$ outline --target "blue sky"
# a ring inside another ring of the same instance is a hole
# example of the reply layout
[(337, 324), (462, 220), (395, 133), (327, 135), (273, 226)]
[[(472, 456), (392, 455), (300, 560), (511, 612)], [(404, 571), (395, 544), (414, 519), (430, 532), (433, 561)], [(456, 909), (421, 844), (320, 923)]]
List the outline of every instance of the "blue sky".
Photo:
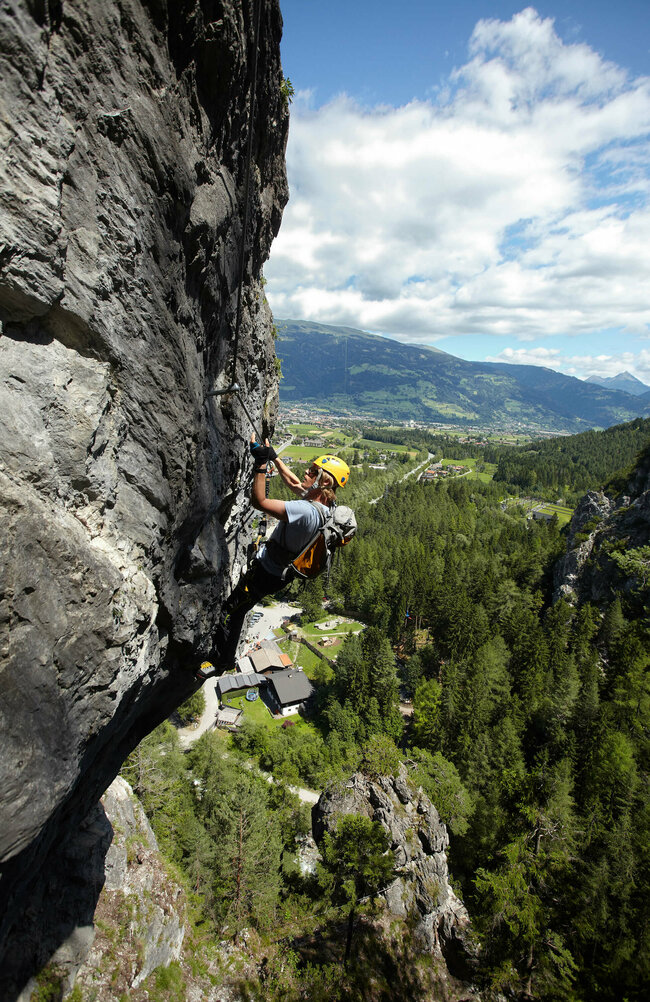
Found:
[(650, 0), (572, 0), (534, 5), (460, 0), (455, 4), (407, 0), (400, 6), (380, 0), (280, 0), (284, 20), (283, 69), (295, 87), (287, 159), (291, 198), (265, 271), (268, 297), (276, 316), (347, 325), (415, 343), (429, 343), (461, 357), (538, 364), (579, 376), (612, 375), (627, 369), (650, 386)]
[[(454, 3), (431, 0), (405, 0), (401, 6), (385, 0), (280, 0), (284, 23), (282, 54), (284, 71), (298, 87), (314, 89), (316, 104), (323, 104), (343, 91), (367, 103), (396, 105), (427, 96), (437, 84), (445, 80), (451, 68), (466, 62), (468, 42), (477, 21), (487, 18), (507, 20), (525, 8), (525, 3), (477, 0), (458, 0)], [(560, 37), (567, 42), (582, 42), (638, 75), (648, 74), (650, 58), (650, 3), (646, 0), (567, 0), (563, 2), (531, 4), (543, 18), (553, 18)]]

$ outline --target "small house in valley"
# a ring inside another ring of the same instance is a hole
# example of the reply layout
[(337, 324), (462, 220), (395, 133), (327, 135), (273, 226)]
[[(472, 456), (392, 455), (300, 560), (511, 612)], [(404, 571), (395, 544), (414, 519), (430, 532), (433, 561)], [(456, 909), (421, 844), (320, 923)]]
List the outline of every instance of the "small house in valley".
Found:
[(268, 676), (268, 683), (266, 694), (273, 705), (276, 712), (285, 716), (302, 711), (314, 691), (313, 687), (306, 675), (301, 669), (293, 667), (281, 671), (277, 671)]
[(292, 662), (290, 657), (282, 652), (274, 641), (265, 641), (255, 650), (249, 652), (248, 657), (255, 672), (263, 674), (284, 670), (291, 667)]
[(266, 684), (267, 680), (265, 676), (254, 672), (248, 673), (234, 673), (222, 675), (217, 681), (216, 689), (219, 700), (222, 702), (226, 694), (230, 694), (262, 684)]

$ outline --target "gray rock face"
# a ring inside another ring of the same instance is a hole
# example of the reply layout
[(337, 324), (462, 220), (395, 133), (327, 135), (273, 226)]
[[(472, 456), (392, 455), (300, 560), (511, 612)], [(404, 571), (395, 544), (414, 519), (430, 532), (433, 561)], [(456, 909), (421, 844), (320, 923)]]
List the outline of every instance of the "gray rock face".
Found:
[[(76, 984), (104, 998), (120, 998), (123, 989), (136, 989), (155, 968), (180, 958), (185, 934), (185, 896), (183, 890), (165, 872), (154, 835), (143, 810), (127, 782), (118, 776), (65, 849), (65, 867), (48, 872), (29, 908), (29, 924), (12, 935), (4, 972), (3, 998), (15, 997), (18, 1002), (29, 1002), (39, 983), (31, 977), (20, 992), (18, 988), (27, 953), (32, 959), (32, 969), (48, 968), (66, 995)], [(7, 976), (13, 970), (13, 985)]]
[(608, 548), (624, 545), (625, 550), (646, 546), (650, 540), (650, 449), (646, 451), (620, 493), (588, 492), (576, 508), (570, 524), (566, 553), (554, 568), (554, 601), (563, 598), (572, 603), (590, 602), (601, 604), (610, 600), (614, 589), (634, 586), (634, 581), (624, 581), (615, 563), (608, 555)]
[(573, 514), (569, 529), (566, 554), (557, 564), (554, 571), (554, 581), (555, 585), (554, 600), (564, 598), (571, 602), (575, 600), (582, 573), (593, 550), (597, 534), (595, 528), (588, 532), (589, 527), (601, 524), (611, 513), (613, 506), (612, 502), (604, 493), (592, 491), (583, 497)]
[[(102, 930), (74, 973), (80, 986), (98, 991), (101, 996), (120, 995), (114, 984), (116, 970), (127, 991), (138, 988), (153, 970), (180, 958), (185, 934), (185, 906), (184, 891), (162, 869), (156, 840), (141, 806), (122, 777), (116, 777), (103, 798), (104, 808), (116, 834), (106, 857), (106, 879), (96, 914), (98, 924)], [(104, 925), (115, 925), (115, 916), (122, 916), (122, 927), (116, 930), (119, 953), (112, 971), (104, 962), (110, 935), (102, 935)]]
[(93, 807), (81, 825), (67, 834), (56, 855), (51, 857), (41, 871), (31, 894), (22, 918), (9, 935), (0, 971), (0, 998), (29, 1002), (38, 983), (31, 975), (46, 967), (60, 975), (61, 982), (71, 988), (75, 972), (88, 953), (95, 937), (94, 915), (105, 878), (105, 858), (113, 836), (113, 830), (100, 803)]
[(251, 210), (237, 359), (233, 357), (253, 43), (252, 4), (235, 0), (6, 0), (0, 12), (0, 71), (2, 82), (0, 184), (0, 718), (3, 752), (0, 768), (0, 948), (49, 852), (56, 854), (114, 778), (126, 753), (194, 689), (187, 667), (208, 652), (221, 605), (238, 579), (250, 535), (248, 422), (237, 395), (205, 399), (208, 389), (228, 387), (235, 376), (260, 431), (271, 431), (278, 399), (270, 316), (260, 276), (287, 197), (284, 157), (288, 118), (279, 59), (281, 20), (277, 0), (262, 4), (251, 184)]
[(396, 879), (382, 894), (389, 912), (398, 917), (415, 919), (415, 936), (422, 950), (444, 960), (451, 974), (461, 978), (471, 976), (477, 960), (477, 949), (471, 938), (470, 921), (467, 911), (450, 886), (446, 853), (449, 842), (446, 827), (441, 822), (435, 807), (421, 789), (416, 789), (409, 780), (405, 767), (401, 765), (399, 776), (372, 780), (357, 772), (343, 788), (324, 792), (312, 812), (312, 826), (315, 839), (320, 843), (326, 831), (334, 831), (339, 815), (360, 814), (380, 823), (390, 837), (398, 870)]

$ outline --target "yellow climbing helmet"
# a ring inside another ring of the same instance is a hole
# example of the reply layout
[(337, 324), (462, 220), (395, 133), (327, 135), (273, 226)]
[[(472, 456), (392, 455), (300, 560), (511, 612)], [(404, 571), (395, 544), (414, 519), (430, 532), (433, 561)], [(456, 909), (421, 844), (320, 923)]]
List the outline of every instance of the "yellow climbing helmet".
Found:
[(336, 482), (339, 486), (343, 487), (347, 482), (349, 478), (350, 472), (349, 466), (342, 460), (338, 457), (333, 455), (323, 455), (313, 460), (313, 465), (327, 472)]

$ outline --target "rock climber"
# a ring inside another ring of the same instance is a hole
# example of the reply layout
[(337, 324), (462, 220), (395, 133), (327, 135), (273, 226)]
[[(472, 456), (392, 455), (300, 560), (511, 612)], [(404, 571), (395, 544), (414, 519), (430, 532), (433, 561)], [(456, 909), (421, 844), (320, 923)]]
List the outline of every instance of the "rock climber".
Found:
[[(267, 439), (263, 446), (252, 435), (250, 445), (254, 466), (251, 503), (259, 511), (278, 520), (268, 540), (262, 544), (224, 607), (215, 637), (213, 659), (219, 663), (204, 662), (194, 675), (202, 680), (218, 675), (234, 662), (241, 631), (246, 616), (252, 607), (264, 596), (278, 592), (292, 580), (290, 564), (316, 534), (328, 510), (336, 504), (336, 490), (348, 482), (350, 471), (348, 465), (337, 456), (325, 454), (316, 458), (305, 470), (302, 480), (283, 463)], [(283, 481), (301, 500), (285, 501), (266, 497), (265, 482), (267, 468), (270, 463), (274, 465)]]

